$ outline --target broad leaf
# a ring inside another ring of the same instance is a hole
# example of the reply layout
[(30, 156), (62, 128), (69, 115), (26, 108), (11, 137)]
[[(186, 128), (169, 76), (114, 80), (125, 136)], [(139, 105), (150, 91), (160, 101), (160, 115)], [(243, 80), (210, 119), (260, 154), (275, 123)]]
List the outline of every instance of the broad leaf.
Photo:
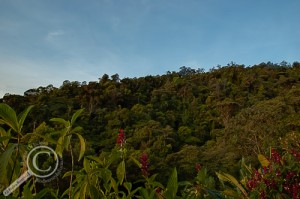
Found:
[(90, 171), (90, 163), (88, 159), (86, 158), (84, 158), (83, 163), (84, 168), (87, 173), (91, 172)]
[(120, 183), (121, 184), (122, 184), (125, 177), (125, 171), (126, 173), (125, 168), (125, 162), (124, 161), (120, 162), (120, 163), (117, 168), (117, 177)]
[(111, 177), (110, 179), (111, 183), (111, 185), (113, 188), (116, 194), (118, 194), (119, 190), (118, 192), (118, 186), (115, 180), (113, 180), (115, 179)]
[(35, 136), (43, 139), (44, 142), (48, 142), (52, 144), (57, 144), (57, 141), (53, 139), (50, 137), (47, 136), (49, 135), (41, 135), (37, 133), (27, 133), (27, 134), (23, 136), (22, 140), (28, 136), (28, 137)]
[(80, 199), (84, 199), (87, 197), (85, 197), (87, 193), (88, 182), (84, 183), (81, 187), (80, 192)]
[(64, 138), (66, 137), (63, 136), (58, 139), (55, 152), (59, 155), (60, 158), (62, 158), (62, 154), (64, 149)]
[(52, 191), (48, 188), (45, 188), (43, 189), (34, 196), (33, 199), (43, 199), (45, 195), (49, 192), (50, 192)]
[(84, 139), (80, 134), (76, 133), (75, 133), (78, 137), (80, 141), (80, 152), (78, 160), (79, 162), (83, 156), (85, 152), (86, 147), (86, 143)]
[(166, 190), (163, 195), (167, 198), (175, 198), (177, 192), (178, 186), (177, 171), (175, 167), (168, 181), (168, 183), (166, 189)]
[(101, 198), (100, 195), (99, 191), (97, 190), (95, 186), (91, 185), (90, 187), (89, 185), (89, 195), (91, 199), (96, 199)]
[(70, 127), (70, 122), (65, 120), (62, 118), (53, 118), (49, 120), (52, 122), (57, 122), (63, 124), (64, 126), (64, 127), (68, 128), (66, 127)]
[(1, 137), (0, 138), (0, 142), (7, 140), (8, 140), (12, 137), (10, 136), (3, 136)]
[(0, 105), (0, 118), (2, 118), (1, 123), (3, 123), (7, 125), (12, 128), (15, 132), (17, 132), (19, 131), (18, 126), (18, 122), (16, 113), (9, 105), (2, 103)]
[(75, 123), (77, 119), (84, 110), (85, 109), (80, 109), (76, 111), (73, 115), (71, 119), (71, 125), (73, 126)]
[(130, 157), (130, 158), (140, 169), (142, 167), (141, 163), (135, 158), (134, 157)]
[(227, 181), (229, 182), (238, 188), (244, 195), (244, 196), (248, 198), (248, 194), (247, 193), (240, 183), (232, 176), (230, 174), (224, 173), (220, 173), (216, 172), (216, 174), (221, 181)]
[(127, 189), (128, 193), (130, 193), (132, 188), (132, 184), (129, 182), (124, 182), (124, 184), (123, 184), (126, 189)]
[(111, 170), (107, 169), (108, 168), (104, 168), (100, 170), (102, 171), (101, 172), (100, 175), (104, 182), (104, 186), (106, 184), (110, 184), (108, 183), (112, 178), (112, 174)]
[(99, 157), (91, 156), (86, 156), (87, 158), (95, 161), (96, 162), (101, 164), (102, 166), (103, 162)]
[(30, 188), (30, 186), (29, 186), (31, 182), (31, 180), (29, 180), (23, 188), (23, 194), (24, 198), (33, 198)]
[(267, 158), (263, 155), (262, 154), (258, 154), (258, 159), (261, 164), (263, 167), (267, 167), (270, 163)]
[(150, 199), (150, 197), (147, 190), (148, 189), (142, 188), (139, 190), (142, 197), (142, 198), (146, 199)]
[(83, 130), (83, 128), (78, 126), (76, 127), (72, 130), (72, 133), (81, 133)]
[(19, 132), (21, 132), (23, 125), (24, 122), (27, 116), (30, 111), (34, 106), (32, 105), (30, 106), (23, 111), (23, 112), (18, 115), (18, 124)]
[(0, 128), (0, 136), (7, 136), (7, 132), (1, 127)]
[(7, 166), (10, 159), (14, 150), (17, 145), (13, 144), (11, 145), (9, 145), (9, 146), (4, 153), (1, 154), (0, 159), (1, 164), (0, 165), (0, 182), (4, 182), (3, 181), (7, 176), (6, 177), (7, 173)]

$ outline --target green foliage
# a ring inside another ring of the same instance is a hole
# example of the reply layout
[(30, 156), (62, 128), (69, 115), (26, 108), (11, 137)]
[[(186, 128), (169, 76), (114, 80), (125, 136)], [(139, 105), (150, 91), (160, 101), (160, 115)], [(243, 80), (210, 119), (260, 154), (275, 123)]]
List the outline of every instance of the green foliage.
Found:
[(193, 181), (190, 181), (183, 183), (186, 184), (182, 194), (184, 199), (185, 198), (189, 198), (193, 199), (202, 198), (223, 198), (220, 192), (216, 190), (215, 189), (215, 182), (214, 178), (207, 173), (207, 169), (205, 168), (201, 168), (201, 164), (198, 164), (199, 168), (196, 169), (200, 171), (198, 171), (196, 176)]
[(174, 168), (168, 181), (167, 187), (166, 188), (164, 192), (163, 191), (163, 196), (168, 199), (175, 199), (177, 194), (178, 186), (177, 172), (176, 168)]
[(9, 162), (12, 161), (11, 157), (16, 147), (16, 145), (14, 144), (10, 144), (2, 154), (1, 153), (0, 160), (1, 164), (0, 165), (0, 180), (1, 184), (9, 185), (8, 184), (8, 182), (6, 178), (7, 176), (7, 167)]
[[(33, 180), (26, 187), (16, 191), (12, 197), (28, 196), (30, 190), (33, 198), (40, 193), (46, 197), (58, 197), (81, 198), (159, 198), (167, 197), (204, 198), (221, 198), (223, 194), (232, 197), (246, 197), (245, 190), (250, 198), (252, 196), (246, 186), (248, 176), (253, 174), (253, 168), (257, 168), (260, 162), (265, 166), (272, 164), (268, 157), (268, 148), (281, 145), (284, 152), (299, 147), (292, 141), (299, 139), (300, 125), (300, 105), (299, 101), (300, 87), (299, 77), (300, 69), (296, 61), (292, 66), (286, 63), (274, 64), (269, 62), (248, 67), (232, 63), (226, 66), (212, 69), (208, 72), (187, 67), (181, 67), (179, 72), (168, 72), (166, 75), (119, 79), (117, 74), (111, 76), (103, 75), (98, 82), (81, 83), (76, 81), (72, 82), (66, 80), (60, 88), (56, 88), (51, 85), (26, 91), (24, 96), (8, 95), (1, 99), (0, 110), (0, 156), (1, 160), (0, 183), (6, 186), (18, 177), (25, 168), (23, 155), (35, 144), (43, 142), (55, 148), (56, 152), (64, 159), (64, 171), (68, 177), (49, 184), (50, 189), (43, 189), (43, 185), (36, 187)], [(151, 175), (146, 178), (138, 173), (139, 167), (137, 156), (147, 151), (150, 163), (148, 170)], [(117, 130), (123, 127), (126, 133), (125, 148), (116, 147)], [(195, 178), (194, 165), (199, 162), (206, 168), (201, 170)], [(252, 167), (244, 165), (240, 171), (240, 160), (245, 157), (244, 162), (251, 163)], [(214, 181), (218, 176), (227, 182)], [(176, 168), (176, 179), (174, 172), (169, 167)], [(171, 181), (175, 183), (170, 191)], [(69, 188), (65, 186), (71, 179)], [(191, 193), (202, 193), (197, 195)], [(74, 162), (74, 158), (79, 160)]]

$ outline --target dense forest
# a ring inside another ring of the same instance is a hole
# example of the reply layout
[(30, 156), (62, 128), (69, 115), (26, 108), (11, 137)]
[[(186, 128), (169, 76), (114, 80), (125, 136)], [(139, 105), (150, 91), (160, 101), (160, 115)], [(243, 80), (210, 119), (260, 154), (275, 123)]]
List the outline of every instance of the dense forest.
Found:
[[(179, 70), (160, 75), (120, 79), (118, 74), (110, 75), (105, 74), (97, 81), (91, 82), (65, 81), (58, 89), (52, 85), (27, 90), (23, 95), (6, 94), (0, 101), (3, 107), (8, 105), (17, 114), (29, 110), (22, 129), (14, 129), (5, 120), (4, 112), (0, 110), (1, 154), (1, 166), (7, 173), (0, 173), (1, 191), (21, 173), (21, 165), (19, 173), (13, 174), (15, 160), (22, 162), (21, 153), (10, 150), (11, 160), (2, 162), (4, 157), (8, 158), (8, 132), (11, 127), (16, 134), (20, 132), (23, 137), (9, 140), (11, 144), (31, 145), (43, 142), (51, 146), (51, 141), (64, 142), (58, 134), (64, 129), (69, 129), (71, 134), (76, 136), (69, 139), (68, 147), (56, 150), (64, 159), (63, 173), (55, 180), (45, 184), (36, 184), (32, 181), (21, 187), (9, 197), (25, 197), (27, 186), (31, 187), (32, 197), (38, 198), (38, 193), (47, 198), (189, 198), (268, 198), (268, 194), (276, 194), (269, 198), (299, 198), (300, 192), (299, 177), (300, 145), (300, 62), (291, 63), (283, 62), (276, 64), (268, 62), (246, 67), (234, 63), (213, 68), (208, 71), (183, 66)], [(263, 175), (263, 169), (271, 165), (272, 160), (283, 166), (283, 162), (287, 164), (280, 174), (286, 177), (293, 171), (291, 186), (292, 192), (282, 180), (281, 191), (274, 193), (267, 183), (252, 193), (251, 181), (249, 176), (247, 183), (242, 181), (243, 177), (242, 167), (261, 172), (256, 175)], [(102, 173), (94, 185), (82, 191), (81, 174), (89, 172), (97, 163), (110, 172), (112, 179), (106, 181)], [(72, 185), (70, 190), (70, 175), (74, 175)], [(110, 189), (105, 186), (110, 181)], [(286, 157), (286, 162), (280, 159)], [(238, 183), (231, 179), (237, 179)]]

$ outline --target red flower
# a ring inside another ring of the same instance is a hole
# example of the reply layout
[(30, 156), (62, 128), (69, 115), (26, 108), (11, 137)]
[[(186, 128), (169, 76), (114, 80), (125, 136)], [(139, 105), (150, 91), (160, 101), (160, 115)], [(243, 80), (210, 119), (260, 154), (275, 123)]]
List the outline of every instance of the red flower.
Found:
[(258, 183), (254, 180), (249, 180), (247, 184), (248, 189), (250, 189), (251, 190), (256, 188), (257, 184)]
[(157, 188), (156, 189), (156, 193), (161, 194), (162, 189), (159, 187)]
[(116, 142), (122, 149), (125, 143), (125, 134), (123, 129), (120, 129), (119, 132)]
[(198, 173), (201, 169), (201, 164), (200, 163), (196, 163), (195, 168), (196, 172)]
[(276, 163), (280, 164), (281, 162), (281, 157), (279, 153), (274, 149), (272, 147), (271, 152), (271, 160), (272, 160)]
[(300, 152), (296, 151), (298, 150), (292, 149), (291, 154), (298, 160), (296, 161), (300, 161)]
[(254, 174), (254, 178), (256, 181), (260, 181), (261, 179), (262, 178), (260, 173), (256, 170), (255, 170)]
[(266, 197), (265, 191), (261, 191), (260, 193), (260, 197), (261, 199), (265, 199)]
[(143, 153), (140, 158), (141, 168), (142, 174), (144, 177), (148, 177), (149, 173), (148, 171), (149, 165), (149, 158), (147, 153)]

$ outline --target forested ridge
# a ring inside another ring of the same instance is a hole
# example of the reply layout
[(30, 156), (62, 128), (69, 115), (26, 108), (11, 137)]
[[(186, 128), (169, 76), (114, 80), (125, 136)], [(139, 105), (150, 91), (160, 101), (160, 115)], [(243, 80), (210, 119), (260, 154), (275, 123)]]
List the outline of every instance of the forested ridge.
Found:
[[(7, 104), (19, 113), (28, 107), (34, 105), (25, 121), (23, 131), (30, 133), (38, 130), (40, 134), (44, 135), (60, 127), (56, 122), (50, 122), (51, 118), (62, 118), (68, 121), (77, 110), (84, 109), (75, 124), (83, 128), (81, 135), (85, 138), (86, 145), (85, 156), (105, 157), (112, 151), (117, 148), (121, 129), (124, 134), (124, 142), (127, 154), (132, 154), (122, 158), (126, 164), (126, 180), (133, 182), (143, 179), (143, 175), (136, 171), (138, 167), (130, 157), (138, 159), (141, 154), (146, 153), (149, 162), (148, 175), (158, 173), (155, 179), (165, 185), (175, 167), (177, 172), (179, 181), (192, 181), (196, 174), (195, 165), (206, 169), (209, 175), (216, 179), (216, 172), (229, 173), (238, 179), (240, 175), (241, 159), (253, 167), (259, 167), (258, 154), (269, 156), (270, 146), (280, 151), (287, 145), (296, 146), (299, 140), (300, 124), (300, 63), (296, 62), (289, 64), (285, 62), (278, 64), (268, 62), (247, 67), (243, 65), (231, 63), (226, 66), (213, 68), (206, 72), (202, 69), (193, 69), (189, 67), (181, 67), (178, 72), (168, 72), (162, 75), (120, 79), (118, 74), (110, 75), (104, 74), (98, 81), (90, 82), (64, 81), (60, 87), (56, 88), (51, 85), (32, 89), (25, 92), (23, 96), (6, 94), (0, 102)], [(64, 157), (64, 167), (70, 170), (69, 160), (71, 156), (67, 153)], [(80, 150), (80, 144), (74, 142), (74, 152), (77, 158)], [(82, 168), (82, 161), (75, 161), (75, 170)], [(111, 170), (117, 170), (118, 164), (111, 164)], [(28, 142), (38, 142), (39, 138), (33, 138)], [(216, 190), (221, 187), (221, 183), (215, 183)], [(54, 189), (58, 185), (50, 184)], [(68, 184), (60, 186), (68, 188)]]

